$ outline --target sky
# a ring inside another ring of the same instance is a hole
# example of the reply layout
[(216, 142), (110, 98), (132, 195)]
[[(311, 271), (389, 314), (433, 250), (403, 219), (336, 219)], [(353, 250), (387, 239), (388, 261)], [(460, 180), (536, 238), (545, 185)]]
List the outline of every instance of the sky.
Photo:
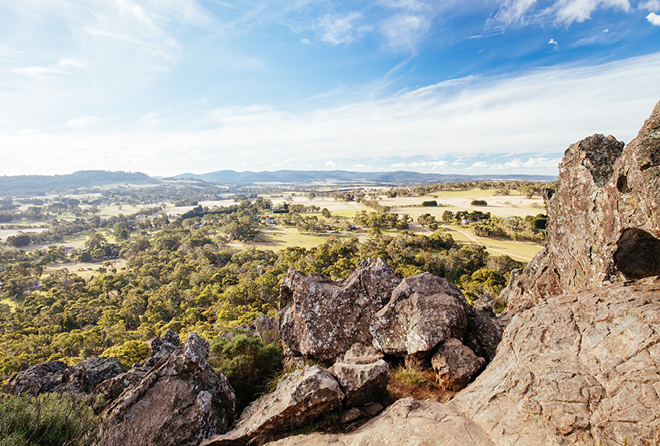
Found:
[(223, 170), (252, 171), (290, 169), (300, 170), (411, 171), (442, 173), (489, 174), (518, 173), (556, 175), (558, 163), (568, 145), (595, 133), (610, 134), (629, 143), (660, 98), (660, 0), (376, 0), (372, 1), (294, 0), (0, 0), (0, 175), (61, 174), (93, 169), (143, 172), (156, 177)]

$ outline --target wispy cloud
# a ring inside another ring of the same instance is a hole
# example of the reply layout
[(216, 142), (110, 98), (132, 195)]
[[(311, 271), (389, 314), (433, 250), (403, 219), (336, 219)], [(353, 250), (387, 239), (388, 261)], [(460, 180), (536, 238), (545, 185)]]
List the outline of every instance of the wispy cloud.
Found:
[(629, 0), (554, 0), (548, 5), (546, 1), (542, 3), (537, 0), (502, 0), (499, 9), (490, 23), (496, 27), (522, 26), (532, 23), (551, 23), (568, 26), (574, 23), (579, 23), (589, 19), (594, 12), (599, 9), (611, 8), (628, 12), (632, 9)]
[[(632, 139), (660, 96), (660, 53), (596, 66), (559, 66), (502, 78), (473, 78), (454, 88), (439, 84), (382, 98), (294, 113), (267, 106), (219, 108), (208, 113), (208, 129), (194, 132), (173, 128), (116, 133), (90, 132), (42, 132), (17, 136), (16, 131), (0, 133), (0, 146), (12, 148), (11, 153), (4, 154), (3, 165), (18, 171), (71, 171), (77, 165), (60, 160), (81, 160), (85, 168), (140, 170), (154, 174), (169, 175), (187, 171), (203, 172), (237, 167), (250, 158), (250, 170), (273, 168), (286, 163), (289, 168), (300, 168), (311, 164), (323, 169), (327, 159), (319, 160), (319, 152), (332, 154), (334, 162), (352, 166), (359, 153), (360, 163), (390, 170), (396, 161), (378, 164), (375, 160), (394, 156), (422, 157), (432, 153), (442, 157), (459, 156), (464, 158), (445, 167), (460, 170), (462, 162), (472, 166), (475, 162), (466, 158), (484, 153), (514, 154), (510, 161), (491, 163), (503, 165), (492, 169), (542, 167), (552, 173), (557, 156), (571, 143), (595, 133), (612, 134), (625, 141)], [(188, 145), (200, 153), (191, 157), (180, 150)], [(440, 162), (444, 160), (399, 160), (404, 163)], [(553, 156), (521, 157), (531, 152)]]
[(321, 18), (317, 26), (321, 33), (321, 40), (335, 44), (344, 44), (349, 43), (358, 38), (371, 29), (369, 26), (359, 26), (355, 23), (363, 16), (359, 13), (353, 12), (343, 16), (336, 16), (328, 14)]
[(424, 168), (430, 168), (433, 170), (444, 168), (449, 165), (449, 161), (425, 161), (419, 162), (415, 162), (405, 163), (397, 163), (391, 164), (392, 168), (400, 169), (409, 168), (417, 169)]
[(97, 117), (93, 117), (87, 116), (89, 117), (81, 117), (70, 119), (66, 121), (65, 126), (69, 128), (76, 128), (83, 127), (101, 122), (102, 118)]
[(468, 168), (472, 170), (478, 169), (479, 170), (515, 170), (519, 171), (532, 170), (539, 171), (537, 170), (552, 171), (557, 168), (557, 167), (562, 158), (555, 158), (540, 157), (536, 158), (530, 158), (526, 160), (520, 158), (516, 158), (506, 163), (489, 163), (485, 161), (480, 161), (474, 163)]

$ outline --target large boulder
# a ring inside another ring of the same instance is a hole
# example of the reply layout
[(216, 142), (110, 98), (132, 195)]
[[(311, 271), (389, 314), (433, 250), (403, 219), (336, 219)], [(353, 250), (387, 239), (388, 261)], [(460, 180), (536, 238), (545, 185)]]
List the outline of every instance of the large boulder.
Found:
[(484, 429), (496, 445), (562, 445), (591, 446), (595, 444), (610, 445), (647, 445), (646, 440), (657, 434), (660, 421), (660, 279), (653, 278), (638, 282), (626, 282), (580, 293), (552, 297), (532, 308), (513, 317), (505, 332), (496, 357), (474, 382), (459, 394), (451, 404)]
[(225, 375), (217, 376), (207, 361), (209, 344), (195, 333), (191, 333), (184, 344), (180, 345), (166, 360), (161, 361), (144, 376), (136, 386), (123, 392), (119, 398), (105, 411), (106, 417), (98, 432), (100, 446), (133, 446), (151, 444), (178, 446), (197, 445), (203, 438), (226, 431), (231, 423), (235, 406), (235, 395)]
[(101, 357), (90, 357), (71, 367), (68, 381), (67, 390), (71, 390), (82, 393), (95, 393), (95, 390), (100, 383), (113, 378), (125, 372), (125, 370), (120, 361), (115, 358)]
[(337, 382), (329, 371), (318, 366), (308, 367), (299, 369), (287, 375), (278, 386), (275, 392), (265, 395), (247, 407), (236, 424), (235, 428), (226, 434), (213, 436), (202, 442), (201, 446), (217, 446), (244, 445), (255, 438), (261, 438), (283, 432), (289, 431), (321, 415), (340, 407), (344, 396)]
[(332, 361), (344, 353), (356, 342), (371, 344), (372, 336), (369, 330), (373, 316), (377, 312), (389, 301), (392, 290), (400, 284), (400, 278), (391, 267), (379, 258), (370, 262), (363, 262), (347, 280), (333, 281), (318, 274), (303, 275), (291, 268), (282, 282), (280, 290), (279, 333), (287, 354), (317, 358), (321, 360)]
[(271, 446), (396, 446), (402, 445), (419, 446), (441, 445), (446, 446), (494, 446), (485, 433), (475, 424), (455, 409), (445, 404), (427, 401), (418, 401), (411, 398), (404, 398), (394, 403), (384, 412), (354, 431), (346, 434), (328, 434), (316, 433), (291, 437), (267, 444)]
[(486, 361), (483, 357), (479, 357), (468, 347), (463, 344), (460, 340), (452, 338), (448, 338), (439, 345), (432, 358), (432, 365), (437, 374), (437, 382), (442, 388), (454, 391), (458, 391), (464, 388), (477, 373), (485, 365)]
[(508, 300), (507, 314), (511, 315), (536, 305), (547, 296), (558, 295), (606, 285), (619, 281), (660, 275), (660, 158), (660, 102), (634, 140), (625, 146), (611, 136), (594, 135), (569, 146), (560, 165), (557, 191), (547, 196), (548, 225), (547, 229), (548, 245), (528, 265), (519, 277), (513, 279), (501, 297)]
[(50, 361), (52, 362), (41, 363), (20, 372), (13, 376), (3, 388), (3, 392), (15, 395), (19, 395), (27, 393), (35, 396), (42, 393), (55, 391), (66, 384), (70, 373), (69, 368), (66, 364), (60, 361)]
[(386, 393), (386, 389), (390, 374), (388, 365), (374, 348), (357, 343), (346, 353), (343, 359), (336, 362), (331, 369), (345, 395), (344, 406), (348, 408), (365, 405), (382, 399)]
[(437, 277), (427, 272), (411, 277), (405, 278), (393, 292), (389, 303), (376, 314), (370, 328), (374, 346), (385, 354), (401, 356), (430, 351), (441, 342), (448, 338), (462, 338), (467, 328), (469, 316), (473, 311), (458, 288), (443, 278)]

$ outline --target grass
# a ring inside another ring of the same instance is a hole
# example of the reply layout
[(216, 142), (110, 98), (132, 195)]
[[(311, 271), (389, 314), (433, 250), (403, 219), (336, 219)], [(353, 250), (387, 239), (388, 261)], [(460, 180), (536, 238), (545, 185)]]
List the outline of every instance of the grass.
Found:
[(347, 235), (330, 233), (316, 235), (308, 234), (300, 234), (296, 228), (291, 227), (271, 226), (272, 227), (261, 228), (259, 234), (254, 242), (248, 242), (233, 246), (239, 248), (255, 247), (265, 249), (269, 249), (276, 252), (287, 247), (302, 247), (308, 249), (317, 246), (326, 241), (328, 237), (333, 235), (341, 237), (348, 237)]
[(510, 256), (516, 260), (527, 262), (531, 260), (537, 253), (543, 249), (542, 245), (529, 242), (514, 241), (510, 240), (480, 237), (473, 235), (467, 227), (445, 224), (444, 226), (456, 241), (463, 243), (477, 242), (486, 246), (489, 254), (496, 256), (500, 256), (505, 254)]
[(388, 392), (393, 400), (411, 396), (419, 400), (424, 400), (429, 399), (447, 403), (455, 394), (455, 392), (443, 389), (436, 385), (436, 373), (431, 369), (427, 369), (421, 366), (420, 362), (412, 362), (410, 361), (406, 364), (400, 364), (392, 369), (390, 379), (388, 383)]

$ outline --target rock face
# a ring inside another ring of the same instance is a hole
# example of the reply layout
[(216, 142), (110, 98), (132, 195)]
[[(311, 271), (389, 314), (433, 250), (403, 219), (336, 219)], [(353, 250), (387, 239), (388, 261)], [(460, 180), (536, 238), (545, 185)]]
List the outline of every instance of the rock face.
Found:
[(356, 342), (371, 344), (372, 336), (369, 330), (373, 315), (389, 301), (392, 290), (399, 285), (400, 279), (393, 269), (379, 258), (368, 263), (364, 263), (346, 280), (336, 282), (317, 274), (311, 274), (307, 277), (291, 269), (282, 282), (280, 291), (279, 332), (287, 354), (311, 357), (323, 360), (332, 361), (345, 352)]
[(376, 314), (370, 328), (373, 339), (373, 345), (379, 350), (387, 354), (400, 356), (429, 351), (442, 341), (450, 337), (462, 338), (466, 329), (471, 308), (456, 286), (443, 279), (428, 273), (423, 273), (403, 280), (393, 292), (389, 303)]
[(646, 440), (656, 435), (660, 416), (660, 279), (655, 278), (633, 283), (621, 283), (585, 292), (554, 297), (514, 317), (506, 329), (497, 356), (477, 379), (450, 403), (483, 428), (494, 443), (501, 445), (594, 445), (622, 445), (627, 440), (628, 445), (646, 445)]
[(405, 398), (394, 403), (384, 412), (353, 432), (346, 434), (323, 434), (317, 433), (291, 437), (267, 444), (273, 446), (398, 446), (402, 445), (421, 446), (433, 445), (452, 446), (493, 446), (493, 444), (479, 427), (455, 409), (442, 403), (417, 401), (411, 398)]
[(19, 395), (28, 393), (35, 396), (42, 393), (55, 391), (58, 387), (62, 386), (68, 381), (69, 371), (69, 367), (64, 363), (60, 361), (53, 361), (35, 365), (14, 375), (2, 389), (3, 392), (15, 395)]
[(28, 393), (35, 396), (42, 393), (71, 391), (88, 394), (93, 393), (98, 384), (114, 377), (124, 372), (124, 368), (116, 358), (92, 357), (84, 360), (72, 367), (67, 366), (64, 362), (55, 361), (37, 364), (15, 375), (2, 390), (6, 393), (17, 395)]
[(340, 407), (344, 396), (337, 382), (329, 371), (318, 366), (313, 366), (297, 370), (287, 375), (279, 385), (276, 391), (262, 397), (246, 408), (233, 430), (224, 435), (216, 435), (202, 442), (201, 446), (238, 445), (243, 445), (254, 438), (272, 435), (278, 432), (289, 431), (322, 414)]
[(547, 235), (549, 243), (524, 270), (520, 277), (510, 283), (503, 295), (509, 302), (507, 312), (513, 314), (534, 306), (547, 296), (558, 295), (606, 285), (628, 279), (639, 279), (660, 274), (660, 165), (660, 102), (634, 140), (625, 146), (610, 136), (594, 135), (570, 146), (560, 166), (557, 191), (547, 199), (548, 219)]
[(166, 445), (197, 445), (203, 438), (226, 431), (232, 420), (235, 404), (235, 395), (225, 376), (215, 374), (207, 361), (209, 344), (195, 333), (191, 333), (185, 343), (181, 345), (165, 360), (149, 371), (135, 387), (125, 391), (106, 411), (107, 416), (98, 433), (100, 446), (126, 446), (151, 444)]
[(472, 350), (457, 339), (449, 338), (440, 344), (432, 358), (432, 365), (437, 374), (437, 380), (440, 386), (445, 389), (456, 391), (463, 389), (485, 364), (486, 360), (482, 357), (476, 356)]
[(121, 363), (115, 358), (99, 357), (91, 357), (82, 361), (70, 369), (69, 384), (66, 390), (72, 390), (83, 393), (95, 393), (95, 390), (99, 384), (107, 380), (115, 377), (125, 372), (125, 370)]
[(386, 387), (390, 376), (388, 363), (378, 357), (378, 353), (375, 349), (356, 343), (346, 354), (343, 360), (337, 361), (331, 369), (345, 395), (344, 404), (347, 408), (365, 405), (380, 399), (386, 394)]

